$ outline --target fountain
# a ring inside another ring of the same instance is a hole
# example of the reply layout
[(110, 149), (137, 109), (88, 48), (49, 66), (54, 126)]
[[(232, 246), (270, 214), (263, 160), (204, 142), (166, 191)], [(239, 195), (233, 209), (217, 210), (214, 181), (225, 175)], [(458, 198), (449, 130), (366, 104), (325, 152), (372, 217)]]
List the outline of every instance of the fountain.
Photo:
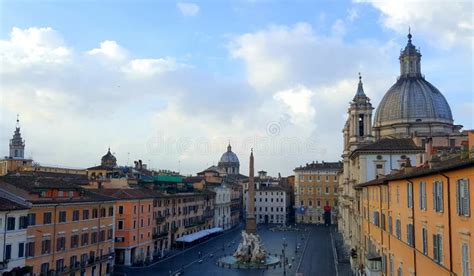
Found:
[(233, 255), (221, 257), (218, 261), (218, 265), (231, 268), (266, 268), (277, 265), (281, 260), (278, 258), (267, 254), (262, 242), (256, 231), (256, 223), (254, 213), (254, 191), (255, 187), (254, 182), (254, 166), (253, 149), (250, 156), (249, 180), (248, 187), (248, 207), (246, 217), (246, 227), (245, 231), (242, 231), (242, 241)]

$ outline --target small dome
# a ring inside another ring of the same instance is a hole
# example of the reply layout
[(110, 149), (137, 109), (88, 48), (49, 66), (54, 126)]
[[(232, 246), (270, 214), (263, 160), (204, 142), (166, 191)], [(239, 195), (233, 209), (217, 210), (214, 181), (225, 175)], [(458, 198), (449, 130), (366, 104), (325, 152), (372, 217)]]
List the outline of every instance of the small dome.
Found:
[(375, 127), (382, 126), (394, 123), (415, 123), (419, 122), (423, 123), (430, 122), (453, 123), (453, 118), (449, 104), (439, 90), (430, 83), (421, 77), (411, 77), (403, 76), (388, 90), (377, 108), (375, 116)]
[(227, 151), (221, 156), (219, 164), (220, 163), (239, 163), (239, 160), (237, 156), (234, 152), (232, 152), (230, 144), (229, 144), (227, 148)]
[(110, 152), (110, 148), (109, 148), (107, 153), (101, 158), (101, 164), (104, 166), (111, 167), (115, 167), (117, 166), (116, 161), (116, 157)]

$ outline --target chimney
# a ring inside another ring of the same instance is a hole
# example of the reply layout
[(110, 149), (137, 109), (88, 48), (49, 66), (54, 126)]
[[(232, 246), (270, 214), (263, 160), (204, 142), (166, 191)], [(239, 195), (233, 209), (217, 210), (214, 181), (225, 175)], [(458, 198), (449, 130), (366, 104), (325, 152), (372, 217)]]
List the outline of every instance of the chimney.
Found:
[(432, 138), (430, 137), (426, 139), (425, 146), (425, 162), (429, 162), (432, 158), (433, 152)]
[(137, 161), (139, 162), (139, 169), (141, 170), (143, 166), (142, 165), (142, 160)]

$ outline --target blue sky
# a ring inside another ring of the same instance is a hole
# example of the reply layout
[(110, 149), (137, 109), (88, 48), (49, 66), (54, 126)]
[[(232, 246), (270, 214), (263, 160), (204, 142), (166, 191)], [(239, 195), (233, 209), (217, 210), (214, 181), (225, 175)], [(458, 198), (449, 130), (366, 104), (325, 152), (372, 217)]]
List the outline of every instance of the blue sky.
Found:
[[(260, 146), (261, 154), (256, 166), (275, 175), (279, 172), (289, 175), (294, 167), (313, 160), (339, 160), (342, 143), (341, 135), (347, 104), (356, 90), (358, 71), (362, 72), (366, 91), (375, 106), (398, 75), (398, 52), (405, 45), (408, 26), (412, 28), (414, 45), (420, 47), (423, 55), (422, 70), (428, 80), (440, 89), (451, 105), (457, 123), (473, 129), (473, 46), (472, 3), (464, 0), (450, 3), (421, 1), (217, 1), (191, 2), (155, 1), (0, 1), (0, 49), (3, 57), (0, 71), (2, 112), (0, 122), (2, 153), (6, 155), (16, 113), (20, 113), (28, 154), (40, 163), (81, 167), (94, 166), (110, 144), (122, 165), (141, 157), (155, 168), (180, 169), (185, 173), (194, 173), (217, 161), (230, 139), (245, 169), (250, 146), (256, 146), (256, 157)], [(293, 141), (298, 150), (283, 149), (287, 141)], [(276, 135), (269, 130), (273, 126), (279, 127)]]

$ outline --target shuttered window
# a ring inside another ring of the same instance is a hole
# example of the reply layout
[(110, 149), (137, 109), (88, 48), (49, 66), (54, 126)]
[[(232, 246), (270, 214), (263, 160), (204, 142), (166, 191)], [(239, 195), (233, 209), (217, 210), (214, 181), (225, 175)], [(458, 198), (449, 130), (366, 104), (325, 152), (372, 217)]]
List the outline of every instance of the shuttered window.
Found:
[(401, 223), (399, 219), (397, 219), (396, 222), (396, 235), (398, 239), (401, 239)]
[(464, 243), (462, 245), (462, 276), (470, 276), (470, 268), (469, 255), (469, 251), (468, 244)]
[(421, 210), (425, 210), (427, 209), (427, 205), (426, 188), (426, 182), (420, 182), (419, 189), (419, 206)]
[(443, 243), (442, 236), (439, 234), (435, 234), (437, 235), (433, 235), (433, 260), (438, 263), (443, 263)]
[(408, 208), (412, 208), (413, 206), (413, 184), (409, 182), (407, 184), (407, 206)]
[(427, 230), (426, 228), (422, 228), (422, 234), (423, 250), (423, 254), (426, 255), (428, 254), (428, 235)]
[(461, 216), (469, 216), (470, 214), (470, 208), (469, 204), (470, 198), (469, 183), (467, 179), (461, 179), (457, 181), (456, 190), (457, 213)]
[(407, 242), (410, 246), (414, 246), (413, 231), (413, 224), (407, 224)]
[(436, 212), (443, 212), (443, 182), (437, 181), (435, 181), (433, 187), (433, 207)]

